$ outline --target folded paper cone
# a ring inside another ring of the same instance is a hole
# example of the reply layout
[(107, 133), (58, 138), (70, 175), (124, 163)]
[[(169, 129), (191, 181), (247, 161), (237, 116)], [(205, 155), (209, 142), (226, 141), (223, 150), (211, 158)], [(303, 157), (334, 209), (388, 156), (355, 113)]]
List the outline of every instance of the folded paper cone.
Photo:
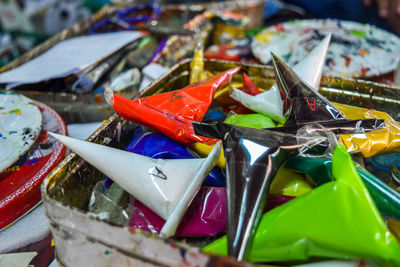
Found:
[(197, 190), (196, 185), (200, 186), (208, 172), (215, 164), (219, 155), (220, 145), (216, 146), (213, 152), (207, 158), (193, 159), (156, 159), (121, 150), (52, 133), (47, 133), (61, 142), (118, 184), (161, 217), (167, 220), (172, 213), (176, 216), (180, 216), (184, 205), (192, 199)]
[(163, 227), (160, 234), (166, 237), (173, 236), (186, 210), (189, 206), (191, 202), (195, 195), (198, 191), (205, 178), (209, 172), (216, 164), (219, 158), (221, 150), (220, 141), (214, 147), (212, 151), (204, 161), (197, 173), (186, 190), (183, 194), (178, 202), (173, 209), (169, 217)]
[(284, 93), (289, 105), (289, 116), (284, 125), (286, 127), (294, 126), (299, 128), (303, 125), (310, 123), (319, 123), (329, 121), (349, 121), (332, 103), (304, 81), (284, 62), (285, 61), (272, 53), (272, 61), (277, 81), (278, 86), (283, 93)]
[[(269, 90), (254, 96), (234, 88), (231, 94), (231, 97), (248, 108), (258, 113), (269, 116), (277, 122), (284, 122), (284, 112), (286, 112), (286, 108), (284, 110), (280, 92), (276, 83)], [(301, 61), (293, 67), (294, 72), (313, 88), (318, 90), (329, 45), (331, 37), (330, 33)], [(290, 92), (283, 91), (284, 95), (288, 96)]]
[(328, 34), (321, 42), (310, 51), (310, 53), (306, 56), (293, 67), (294, 72), (300, 77), (309, 85), (316, 90), (319, 88), (325, 62), (326, 56), (329, 46), (331, 38), (331, 34)]

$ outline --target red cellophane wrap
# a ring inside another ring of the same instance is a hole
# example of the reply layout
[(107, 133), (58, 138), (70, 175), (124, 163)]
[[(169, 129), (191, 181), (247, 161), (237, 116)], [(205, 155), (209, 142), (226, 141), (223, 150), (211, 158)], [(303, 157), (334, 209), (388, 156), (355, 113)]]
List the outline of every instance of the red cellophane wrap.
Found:
[[(239, 88), (246, 93), (254, 96), (259, 94), (263, 92), (254, 84), (254, 83), (244, 72), (243, 75), (243, 88)], [(242, 105), (241, 103), (237, 102), (236, 107), (232, 109), (229, 107), (224, 107), (224, 112), (233, 112), (237, 114), (251, 114), (255, 112), (251, 110)]]
[(254, 96), (259, 94), (263, 92), (254, 84), (254, 83), (244, 72), (243, 75), (243, 86), (242, 90), (246, 93), (251, 95)]
[(194, 121), (201, 122), (204, 116), (211, 104), (216, 90), (227, 85), (231, 79), (241, 68), (240, 67), (231, 69), (200, 82), (194, 83), (182, 89), (151, 96), (141, 98), (134, 100), (130, 100), (114, 93), (113, 107), (122, 118), (129, 120), (147, 127), (153, 128), (173, 139), (184, 144), (189, 145), (195, 142), (200, 142), (210, 144), (214, 144), (216, 140), (195, 135), (191, 122)]

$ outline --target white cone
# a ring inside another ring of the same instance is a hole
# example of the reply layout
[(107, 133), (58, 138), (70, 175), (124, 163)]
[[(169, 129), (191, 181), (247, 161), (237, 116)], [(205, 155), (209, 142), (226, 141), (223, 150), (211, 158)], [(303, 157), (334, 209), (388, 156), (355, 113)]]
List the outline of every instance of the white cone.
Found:
[(232, 98), (239, 102), (246, 107), (258, 113), (265, 115), (278, 122), (284, 122), (283, 106), (283, 102), (278, 88), (275, 83), (270, 89), (255, 96), (248, 94), (241, 90), (234, 88), (233, 89), (230, 95)]
[(318, 45), (313, 48), (307, 56), (306, 56), (293, 67), (294, 72), (315, 90), (318, 90), (319, 88), (325, 62), (326, 56), (331, 38), (331, 33), (329, 33)]
[[(260, 94), (253, 96), (242, 91), (234, 88), (230, 96), (237, 101), (241, 103), (248, 108), (256, 112), (270, 117), (276, 121), (281, 123), (284, 119), (283, 108), (283, 102), (281, 98), (279, 90), (276, 84), (273, 84), (269, 90)], [(305, 82), (317, 90), (319, 89), (320, 82), (331, 37), (330, 33), (302, 60), (292, 68), (296, 74), (300, 76)]]
[(216, 145), (207, 158), (189, 159), (156, 159), (98, 144), (80, 140), (48, 132), (50, 135), (65, 145), (118, 184), (153, 211), (166, 220), (169, 218), (172, 213), (176, 217), (174, 221), (178, 225), (184, 212), (197, 192), (207, 174), (216, 163), (220, 153), (220, 145)]

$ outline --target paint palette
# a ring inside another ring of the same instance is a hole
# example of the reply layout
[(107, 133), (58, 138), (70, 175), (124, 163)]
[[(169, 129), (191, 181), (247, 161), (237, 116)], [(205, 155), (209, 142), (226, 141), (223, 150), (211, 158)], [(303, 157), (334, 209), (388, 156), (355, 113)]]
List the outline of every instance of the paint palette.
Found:
[(335, 76), (348, 77), (357, 77), (370, 78), (386, 74), (394, 71), (399, 60), (400, 56), (400, 39), (393, 34), (370, 25), (347, 21), (343, 21), (327, 19), (321, 20), (295, 20), (284, 23), (271, 26), (265, 29), (259, 34), (255, 36), (251, 45), (253, 54), (264, 64), (269, 63), (271, 59), (270, 51), (282, 57), (292, 66), (299, 62), (312, 49), (331, 31), (332, 37), (324, 70), (324, 74)]
[(43, 127), (35, 142), (24, 156), (11, 166), (0, 172), (0, 231), (29, 212), (34, 207), (38, 204), (41, 199), (40, 190), (40, 185), (45, 176), (61, 161), (65, 154), (66, 147), (53, 139), (49, 139), (47, 133), (48, 131), (67, 135), (67, 128), (62, 118), (52, 109), (44, 104), (36, 102), (37, 107), (43, 118)]
[(40, 133), (42, 124), (42, 115), (38, 107), (29, 99), (21, 95), (12, 93), (5, 93), (1, 92), (0, 95), (0, 167), (0, 173), (5, 169), (17, 161), (21, 156), (25, 154), (34, 143)]

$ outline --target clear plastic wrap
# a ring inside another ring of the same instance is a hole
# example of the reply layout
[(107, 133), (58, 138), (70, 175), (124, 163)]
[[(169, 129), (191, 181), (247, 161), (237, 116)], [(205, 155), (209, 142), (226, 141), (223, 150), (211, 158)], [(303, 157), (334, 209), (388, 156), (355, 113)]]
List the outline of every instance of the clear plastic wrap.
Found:
[(128, 226), (130, 221), (130, 217), (132, 216), (133, 208), (129, 201), (129, 196), (124, 189), (115, 183), (112, 184), (107, 188), (104, 187), (105, 181), (99, 181), (93, 188), (93, 189), (89, 204), (88, 209), (91, 212), (100, 219), (104, 220), (121, 225)]
[(272, 58), (278, 86), (284, 94), (289, 105), (289, 116), (283, 126), (272, 129), (273, 130), (291, 133), (295, 132), (299, 128), (310, 123), (317, 123), (326, 128), (336, 133), (349, 132), (355, 132), (361, 128), (365, 131), (370, 131), (382, 128), (385, 126), (383, 119), (361, 119), (351, 120), (344, 116), (344, 114), (324, 97), (316, 90), (304, 82), (283, 60), (273, 55)]

